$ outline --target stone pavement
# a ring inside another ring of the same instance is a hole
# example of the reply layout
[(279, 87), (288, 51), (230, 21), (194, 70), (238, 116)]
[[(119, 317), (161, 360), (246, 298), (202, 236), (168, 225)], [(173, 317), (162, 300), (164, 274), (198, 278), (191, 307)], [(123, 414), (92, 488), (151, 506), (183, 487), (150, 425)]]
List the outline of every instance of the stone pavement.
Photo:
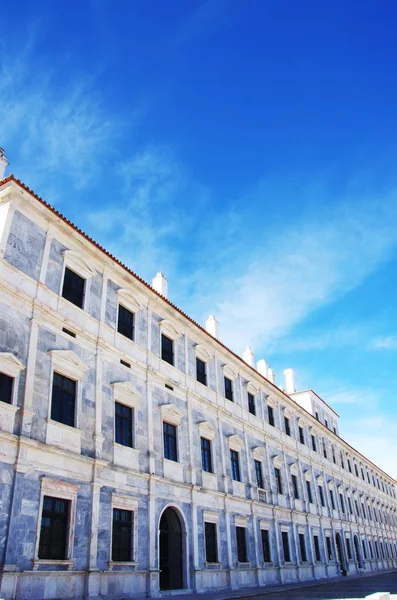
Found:
[(397, 600), (397, 570), (388, 572), (363, 574), (331, 579), (324, 582), (311, 582), (274, 586), (263, 588), (248, 588), (237, 590), (203, 594), (188, 595), (178, 594), (175, 598), (187, 600), (275, 600), (358, 600), (376, 592), (389, 592), (393, 594), (390, 599)]

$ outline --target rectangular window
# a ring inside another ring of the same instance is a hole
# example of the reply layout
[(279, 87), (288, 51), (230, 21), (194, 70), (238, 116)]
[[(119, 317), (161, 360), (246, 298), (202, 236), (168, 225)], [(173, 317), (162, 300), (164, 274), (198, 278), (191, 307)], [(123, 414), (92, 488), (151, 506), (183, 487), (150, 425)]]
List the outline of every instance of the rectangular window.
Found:
[(293, 474), (292, 474), (291, 478), (292, 480), (292, 484), (294, 496), (295, 499), (299, 499), (299, 492), (297, 476)]
[(255, 467), (256, 479), (258, 488), (263, 489), (264, 489), (263, 479), (262, 468), (262, 464), (260, 461), (256, 460), (254, 462)]
[(270, 542), (269, 535), (269, 531), (266, 529), (262, 529), (261, 532), (262, 549), (263, 553), (263, 558), (264, 562), (271, 562)]
[(251, 414), (256, 415), (255, 402), (254, 395), (248, 392), (248, 409)]
[(307, 555), (306, 550), (305, 537), (303, 533), (299, 533), (299, 541), (301, 560), (303, 562), (307, 562)]
[(326, 445), (325, 439), (323, 439), (323, 452), (324, 458), (327, 458), (327, 454)]
[(313, 539), (315, 552), (315, 557), (317, 562), (321, 561), (321, 555), (320, 550), (319, 539), (318, 535), (313, 535)]
[(290, 548), (289, 545), (289, 536), (287, 531), (282, 531), (282, 542), (283, 550), (284, 562), (291, 562)]
[(278, 494), (283, 494), (282, 481), (281, 476), (281, 472), (279, 468), (275, 468), (274, 471), (275, 476), (276, 488)]
[(224, 377), (224, 378), (225, 398), (233, 402), (233, 391), (232, 380), (226, 377)]
[(365, 541), (366, 540), (362, 539), (362, 543), (364, 559), (367, 560), (368, 556), (367, 555), (367, 550), (366, 546)]
[(247, 556), (246, 535), (246, 528), (237, 526), (236, 527), (237, 552), (238, 558), (238, 562), (243, 563), (248, 562)]
[(330, 496), (332, 509), (335, 510), (336, 508), (335, 503), (334, 494), (332, 489), (329, 490)]
[(317, 449), (316, 444), (316, 439), (314, 435), (311, 435), (312, 444), (312, 448), (316, 453)]
[(176, 426), (165, 422), (163, 422), (163, 427), (164, 449), (164, 455), (165, 459), (171, 460), (176, 462), (178, 461), (177, 450), (177, 430)]
[(66, 299), (72, 303), (80, 308), (83, 308), (84, 302), (85, 283), (85, 279), (83, 278), (73, 271), (66, 267), (65, 270), (63, 286), (62, 293), (62, 297)]
[(10, 404), (12, 403), (13, 378), (3, 373), (0, 373), (0, 401)]
[(348, 469), (351, 474), (352, 471), (351, 467), (351, 463), (350, 459), (347, 459)]
[(239, 454), (236, 450), (231, 450), (230, 453), (231, 460), (232, 474), (232, 479), (236, 481), (241, 481), (240, 474), (239, 458)]
[(215, 523), (205, 522), (205, 541), (206, 563), (218, 563), (217, 548), (217, 527)]
[(339, 494), (340, 499), (341, 509), (342, 513), (345, 513), (345, 509), (344, 498), (342, 493)]
[(52, 399), (51, 410), (51, 419), (64, 424), (74, 427), (75, 425), (75, 416), (76, 390), (77, 386), (76, 381), (70, 379), (64, 376), (54, 372), (53, 377)]
[(114, 508), (113, 511), (112, 546), (112, 560), (120, 562), (130, 562), (132, 559), (132, 537), (133, 515), (132, 511), (122, 509)]
[(304, 445), (305, 444), (304, 431), (304, 430), (300, 425), (298, 430), (299, 432), (299, 437), (300, 443)]
[(351, 504), (351, 499), (348, 495), (348, 500), (349, 510), (350, 514), (353, 514), (352, 503)]
[(325, 425), (328, 429), (328, 422), (326, 418), (325, 421)]
[(133, 413), (132, 408), (116, 402), (115, 405), (115, 439), (116, 443), (129, 447), (133, 447), (132, 433), (132, 427)]
[(285, 431), (286, 435), (291, 436), (290, 422), (289, 418), (285, 417), (284, 416)]
[(207, 385), (206, 364), (206, 363), (199, 358), (196, 358), (196, 375), (197, 381), (201, 383), (206, 386)]
[(129, 339), (134, 340), (134, 313), (127, 309), (123, 306), (119, 304), (118, 311), (118, 322), (117, 329), (119, 333), (120, 333)]
[(211, 445), (211, 441), (205, 438), (201, 437), (201, 446), (202, 464), (202, 468), (204, 471), (212, 473), (213, 471), (212, 466)]
[(358, 478), (359, 476), (359, 474), (357, 464), (354, 464), (355, 469), (355, 473)]
[(310, 481), (306, 481), (306, 485), (307, 491), (308, 501), (309, 503), (313, 503), (312, 492), (311, 485)]
[(331, 561), (333, 560), (333, 555), (332, 551), (331, 538), (328, 536), (326, 536), (326, 540), (327, 556), (328, 560)]
[(163, 333), (161, 336), (161, 358), (166, 362), (172, 365), (174, 365), (174, 341), (165, 335)]
[(351, 560), (352, 560), (352, 552), (351, 543), (351, 539), (347, 537), (346, 540), (346, 544), (348, 559)]
[(63, 560), (67, 559), (67, 543), (70, 508), (70, 500), (61, 499), (44, 495), (43, 504), (41, 526), (38, 555), (39, 559), (58, 560)]
[(318, 487), (319, 491), (321, 506), (325, 507), (325, 499), (323, 489), (323, 487), (319, 485)]
[(268, 405), (267, 407), (268, 415), (268, 419), (269, 425), (273, 426), (273, 427), (275, 426), (274, 411), (274, 410), (272, 406)]
[(316, 420), (319, 420), (319, 413), (317, 412), (315, 412), (315, 416)]

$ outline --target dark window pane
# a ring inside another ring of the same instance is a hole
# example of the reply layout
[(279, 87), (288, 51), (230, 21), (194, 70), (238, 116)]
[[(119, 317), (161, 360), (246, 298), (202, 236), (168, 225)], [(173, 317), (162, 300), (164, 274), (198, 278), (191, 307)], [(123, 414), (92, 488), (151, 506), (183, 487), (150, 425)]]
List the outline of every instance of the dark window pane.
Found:
[(130, 311), (123, 306), (119, 304), (118, 315), (118, 332), (128, 338), (132, 340), (134, 339), (134, 313)]
[(76, 391), (76, 382), (64, 376), (54, 372), (53, 379), (52, 399), (51, 410), (51, 419), (64, 424), (74, 427), (75, 425), (75, 413)]
[(201, 441), (202, 463), (202, 469), (207, 472), (213, 472), (212, 466), (211, 447), (211, 443), (208, 439), (201, 437)]
[(335, 503), (334, 494), (332, 489), (328, 492), (330, 492), (330, 496), (332, 509), (335, 509), (336, 508)]
[(299, 426), (299, 439), (301, 444), (305, 444), (304, 433), (304, 432), (303, 428)]
[(83, 308), (84, 301), (85, 279), (81, 277), (73, 271), (67, 268), (65, 270), (62, 294), (63, 297), (72, 303), (81, 308)]
[(312, 503), (313, 502), (312, 493), (311, 485), (310, 481), (306, 481), (307, 493), (308, 498), (308, 502)]
[(284, 416), (285, 431), (286, 435), (291, 436), (290, 422), (289, 418), (285, 417)]
[(217, 551), (217, 531), (215, 523), (209, 523), (205, 522), (205, 540), (206, 562), (209, 563), (214, 563), (218, 562)]
[(196, 357), (196, 373), (197, 381), (203, 384), (203, 385), (207, 385), (206, 367), (206, 363), (200, 359)]
[(115, 405), (115, 442), (132, 448), (133, 444), (132, 435), (133, 417), (133, 413), (132, 408), (116, 402)]
[(3, 373), (0, 373), (0, 401), (10, 404), (12, 403), (13, 378)]
[(325, 507), (325, 500), (324, 496), (323, 487), (319, 485), (318, 487), (319, 491), (321, 505), (324, 507)]
[(302, 562), (306, 562), (307, 561), (306, 546), (305, 541), (305, 537), (303, 533), (300, 533), (299, 536), (299, 541), (301, 560)]
[(241, 563), (247, 562), (247, 558), (246, 535), (246, 531), (245, 527), (236, 527), (237, 552), (238, 558), (238, 562), (243, 562)]
[(289, 537), (288, 532), (284, 531), (282, 533), (282, 543), (283, 547), (284, 561), (286, 562), (290, 562), (291, 560), (289, 544)]
[(312, 442), (312, 447), (313, 451), (317, 451), (316, 443), (316, 439), (314, 435), (311, 436)]
[(316, 561), (321, 561), (321, 556), (319, 542), (319, 537), (316, 535), (314, 535), (313, 538), (315, 551), (315, 555)]
[(233, 402), (233, 389), (232, 382), (229, 378), (225, 377), (224, 377), (225, 397), (229, 400)]
[(279, 468), (275, 468), (274, 470), (275, 476), (276, 485), (276, 489), (279, 494), (283, 494), (281, 472)]
[(231, 450), (230, 453), (231, 460), (232, 474), (232, 479), (238, 481), (240, 481), (240, 472), (239, 459), (239, 455), (237, 451)]
[(331, 540), (329, 536), (326, 537), (326, 542), (327, 550), (328, 560), (333, 560), (333, 556), (332, 549)]
[(263, 556), (264, 562), (271, 562), (270, 544), (269, 535), (269, 531), (262, 528), (261, 532), (262, 548), (263, 552)]
[(255, 403), (254, 395), (250, 393), (248, 393), (248, 409), (250, 413), (254, 415), (256, 414)]
[(40, 535), (38, 555), (40, 559), (59, 560), (65, 560), (67, 557), (67, 541), (70, 505), (71, 501), (52, 497), (44, 496), (43, 501), (42, 517)]
[(162, 334), (161, 337), (161, 358), (165, 361), (172, 365), (174, 365), (174, 352), (173, 347), (174, 343), (173, 340)]
[(268, 411), (268, 417), (269, 425), (270, 425), (274, 427), (275, 426), (274, 411), (272, 406), (268, 405), (267, 409)]
[(344, 498), (342, 493), (339, 494), (340, 499), (341, 509), (342, 513), (345, 513), (345, 507)]
[(262, 464), (260, 461), (256, 460), (254, 461), (255, 467), (256, 479), (258, 488), (259, 488), (263, 489), (264, 487), (263, 483)]
[(114, 508), (113, 513), (112, 548), (112, 560), (117, 561), (130, 562), (132, 559), (132, 537), (133, 515), (132, 511)]
[(164, 458), (177, 462), (178, 461), (177, 452), (177, 441), (176, 434), (177, 436), (176, 426), (164, 422), (163, 425), (164, 449)]

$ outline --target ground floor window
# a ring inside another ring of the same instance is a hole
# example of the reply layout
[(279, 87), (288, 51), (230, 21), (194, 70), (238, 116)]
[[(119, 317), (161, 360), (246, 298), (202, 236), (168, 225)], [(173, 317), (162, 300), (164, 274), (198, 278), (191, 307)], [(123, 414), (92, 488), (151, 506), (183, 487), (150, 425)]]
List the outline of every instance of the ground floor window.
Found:
[(246, 528), (244, 527), (236, 526), (237, 553), (238, 555), (238, 562), (243, 562), (241, 563), (247, 562), (247, 557), (246, 534)]
[(63, 499), (44, 495), (38, 555), (39, 559), (58, 560), (65, 560), (67, 557), (67, 544), (70, 508), (70, 500)]
[(218, 563), (217, 548), (217, 527), (216, 523), (205, 522), (205, 541), (206, 563)]
[(125, 509), (114, 508), (113, 511), (112, 547), (112, 560), (118, 562), (130, 562), (132, 559), (132, 542), (133, 520), (133, 512)]

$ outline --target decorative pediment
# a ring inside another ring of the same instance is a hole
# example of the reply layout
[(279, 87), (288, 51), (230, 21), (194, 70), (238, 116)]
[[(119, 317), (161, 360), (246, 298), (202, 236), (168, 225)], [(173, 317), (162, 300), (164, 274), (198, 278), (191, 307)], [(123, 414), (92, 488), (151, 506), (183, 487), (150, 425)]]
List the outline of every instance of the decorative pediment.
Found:
[(279, 468), (281, 468), (283, 465), (283, 459), (281, 455), (276, 455), (272, 457), (272, 459), (274, 467)]
[(305, 479), (307, 481), (311, 481), (312, 479), (312, 474), (311, 470), (307, 469), (304, 473)]
[(308, 424), (306, 422), (301, 416), (298, 420), (298, 425), (303, 428), (304, 427)]
[(316, 428), (315, 427), (311, 427), (310, 429), (311, 435), (316, 436), (317, 436), (318, 432)]
[(243, 440), (236, 434), (228, 436), (228, 440), (229, 448), (232, 450), (239, 451), (243, 448), (244, 444)]
[(52, 366), (53, 370), (58, 371), (67, 376), (73, 379), (78, 380), (82, 379), (84, 374), (89, 368), (78, 356), (74, 351), (68, 350), (52, 350), (48, 352), (51, 357)]
[(237, 372), (233, 370), (231, 366), (229, 365), (224, 365), (223, 368), (223, 372), (224, 376), (229, 378), (229, 379), (233, 380), (237, 378)]
[(246, 385), (247, 389), (248, 392), (254, 395), (258, 394), (259, 390), (258, 389), (253, 383), (249, 381)]
[(269, 395), (266, 400), (267, 404), (268, 405), (274, 408), (277, 406), (277, 401)]
[(96, 276), (96, 270), (94, 267), (87, 259), (77, 252), (70, 250), (66, 250), (61, 253), (64, 257), (67, 266), (68, 266), (75, 271), (85, 279)]
[(262, 446), (257, 446), (252, 449), (252, 454), (255, 459), (261, 461), (265, 458), (266, 454), (265, 448)]
[(293, 475), (298, 475), (299, 473), (299, 467), (297, 463), (292, 463), (290, 466), (290, 470)]
[(136, 407), (140, 396), (132, 384), (128, 380), (123, 382), (115, 382), (111, 384), (114, 392), (114, 400), (128, 406), (132, 407)]
[(171, 424), (176, 426), (180, 425), (184, 415), (180, 410), (175, 404), (162, 404), (160, 408), (161, 415), (163, 420)]
[(334, 490), (335, 486), (335, 485), (334, 481), (330, 480), (328, 483), (328, 487), (330, 490)]
[(215, 436), (216, 430), (208, 421), (203, 421), (198, 424), (200, 436), (210, 440), (213, 440)]
[(9, 352), (0, 352), (0, 371), (4, 373), (13, 378), (17, 377), (20, 371), (24, 369), (25, 367), (21, 361), (15, 356)]
[(360, 495), (358, 491), (357, 490), (353, 492), (353, 497), (357, 500), (359, 499)]
[(119, 288), (116, 293), (117, 293), (119, 303), (132, 312), (136, 312), (140, 310), (144, 307), (144, 302), (140, 299), (134, 294), (133, 294), (128, 290), (123, 288)]
[(160, 319), (159, 323), (162, 333), (168, 337), (174, 340), (177, 340), (181, 335), (181, 333), (174, 324), (170, 320), (166, 319)]
[(341, 494), (345, 493), (344, 492), (344, 488), (342, 484), (341, 483), (338, 487), (338, 492)]
[(205, 362), (206, 362), (210, 361), (213, 357), (213, 353), (210, 352), (207, 348), (207, 347), (201, 344), (195, 344), (194, 349), (196, 356)]
[(290, 418), (294, 415), (293, 414), (292, 410), (288, 407), (284, 407), (283, 409), (283, 413), (285, 417)]
[(323, 485), (324, 483), (324, 479), (322, 475), (318, 475), (316, 478), (317, 480), (317, 484), (319, 485)]

